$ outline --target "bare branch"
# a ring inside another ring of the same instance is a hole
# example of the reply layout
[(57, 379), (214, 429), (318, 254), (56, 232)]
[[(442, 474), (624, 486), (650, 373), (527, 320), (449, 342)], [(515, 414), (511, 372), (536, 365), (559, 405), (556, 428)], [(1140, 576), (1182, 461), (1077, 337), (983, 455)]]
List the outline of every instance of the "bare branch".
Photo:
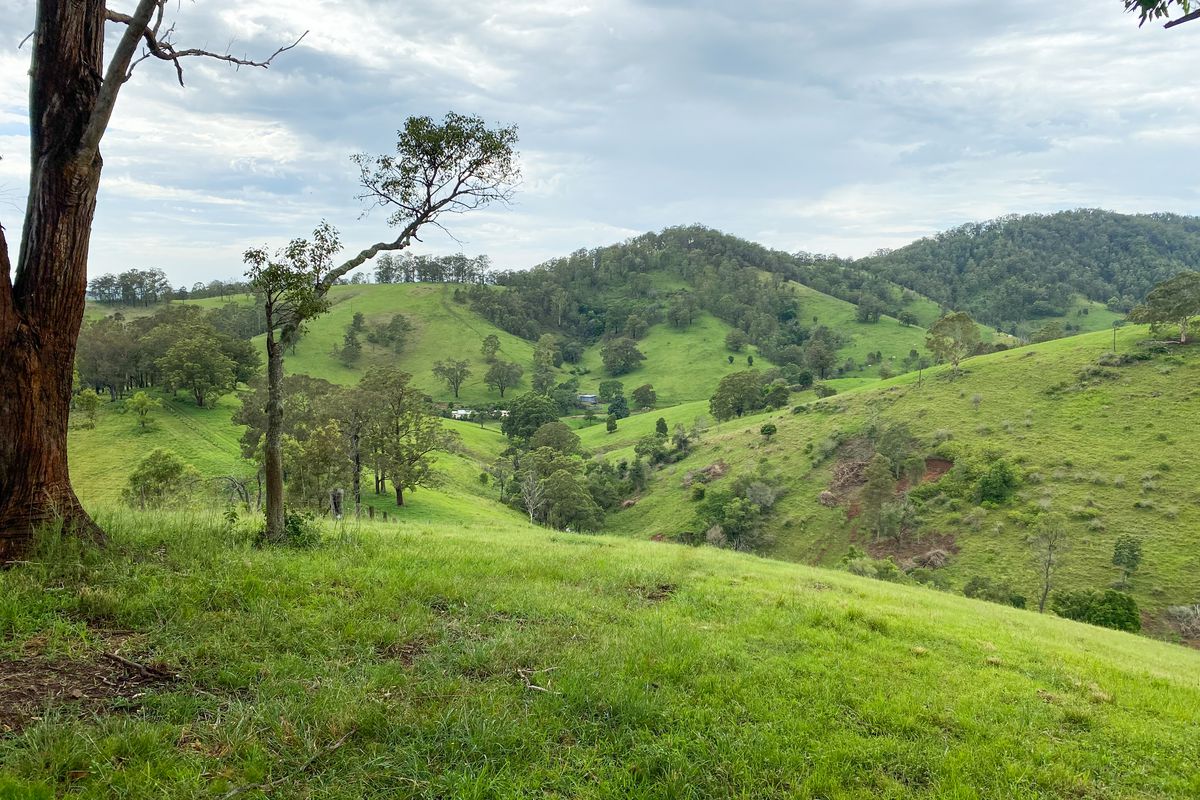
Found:
[[(306, 31), (296, 40), (290, 44), (279, 48), (263, 61), (234, 56), (227, 52), (220, 53), (199, 48), (177, 49), (172, 39), (174, 32), (173, 26), (160, 36), (159, 32), (163, 21), (163, 9), (167, 0), (153, 0), (158, 9), (154, 25), (143, 25), (140, 35), (146, 45), (143, 54), (126, 68), (125, 79), (129, 78), (135, 65), (151, 57), (174, 63), (180, 87), (184, 85), (182, 66), (179, 59), (190, 57), (203, 57), (225, 62), (238, 66), (251, 66), (265, 69), (269, 67), (275, 58), (299, 45), (309, 31)], [(106, 20), (130, 26), (134, 25), (134, 18), (122, 13), (106, 9)]]

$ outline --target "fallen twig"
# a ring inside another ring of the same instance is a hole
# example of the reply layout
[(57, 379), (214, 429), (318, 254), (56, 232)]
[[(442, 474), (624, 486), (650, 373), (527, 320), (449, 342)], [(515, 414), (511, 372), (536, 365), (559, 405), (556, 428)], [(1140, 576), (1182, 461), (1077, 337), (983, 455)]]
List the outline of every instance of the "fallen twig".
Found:
[(178, 677), (175, 674), (159, 668), (141, 664), (114, 653), (101, 652), (102, 656), (137, 672), (143, 677), (174, 680)]

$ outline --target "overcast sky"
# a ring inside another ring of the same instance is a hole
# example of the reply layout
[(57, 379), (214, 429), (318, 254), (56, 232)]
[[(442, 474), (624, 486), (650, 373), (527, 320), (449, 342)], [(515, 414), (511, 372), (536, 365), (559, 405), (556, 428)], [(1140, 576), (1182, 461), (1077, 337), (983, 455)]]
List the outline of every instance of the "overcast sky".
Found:
[[(431, 234), (420, 252), (489, 253), (497, 266), (517, 268), (668, 225), (698, 222), (781, 249), (861, 255), (976, 218), (1086, 206), (1128, 211), (1200, 212), (1200, 162), (1188, 155), (1200, 134), (1200, 86), (1190, 79), (1200, 38), (1200, 21), (1169, 30), (1123, 13), (1121, 0), (1050, 4), (1036, 0), (851, 0), (835, 3), (746, 0), (740, 2), (425, 0), (199, 0), (172, 6), (182, 44), (260, 56), (309, 29), (305, 42), (266, 71), (192, 61), (181, 89), (169, 64), (145, 62), (125, 88), (103, 146), (105, 166), (91, 258), (92, 275), (134, 267), (162, 267), (176, 284), (239, 275), (246, 246), (281, 243), (328, 217), (354, 249), (386, 234), (383, 214), (360, 217), (350, 153), (386, 151), (405, 116), (453, 110), (519, 126), (524, 179), (514, 205), (452, 220), (456, 241)], [(30, 49), (17, 45), (33, 26), (33, 0), (0, 0), (0, 220), (15, 239), (28, 182), (26, 79)]]

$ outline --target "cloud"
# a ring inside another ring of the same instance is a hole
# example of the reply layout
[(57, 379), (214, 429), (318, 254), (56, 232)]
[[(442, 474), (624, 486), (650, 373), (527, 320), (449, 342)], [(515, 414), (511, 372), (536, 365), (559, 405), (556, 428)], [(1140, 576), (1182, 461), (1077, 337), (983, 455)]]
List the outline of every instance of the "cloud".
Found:
[[(1181, 154), (1196, 137), (1200, 87), (1172, 76), (1189, 74), (1195, 30), (1144, 27), (1114, 5), (1087, 12), (1025, 0), (989, 4), (939, 0), (847, 0), (833, 13), (779, 0), (687, 0), (492, 1), (272, 0), (251, 4), (216, 0), (174, 7), (180, 41), (245, 54), (267, 53), (309, 29), (305, 41), (266, 71), (198, 61), (187, 64), (187, 88), (176, 85), (169, 65), (146, 61), (125, 88), (104, 147), (106, 167), (92, 250), (92, 272), (159, 264), (179, 283), (238, 274), (244, 247), (301, 235), (323, 217), (337, 224), (350, 247), (385, 235), (382, 215), (360, 216), (349, 153), (387, 151), (405, 116), (454, 110), (520, 126), (525, 176), (515, 205), (454, 219), (454, 238), (432, 232), (424, 246), (431, 251), (488, 252), (496, 264), (516, 268), (667, 225), (699, 222), (781, 248), (861, 254), (973, 219), (1001, 214), (1083, 206), (1200, 213), (1200, 169)], [(16, 33), (0, 60), (0, 219), (14, 229), (28, 169), (25, 84), (29, 49), (15, 50)], [(0, 30), (19, 32), (32, 28), (33, 0), (0, 3)]]

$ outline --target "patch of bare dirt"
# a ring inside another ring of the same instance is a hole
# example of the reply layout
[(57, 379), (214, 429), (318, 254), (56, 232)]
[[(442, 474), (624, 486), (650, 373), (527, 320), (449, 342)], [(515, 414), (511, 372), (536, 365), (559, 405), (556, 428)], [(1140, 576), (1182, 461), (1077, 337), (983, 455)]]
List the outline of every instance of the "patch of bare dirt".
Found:
[(388, 644), (378, 648), (379, 656), (384, 659), (397, 662), (406, 667), (410, 667), (423, 655), (428, 651), (432, 644), (432, 640), (427, 637), (416, 637), (405, 641)]
[(722, 460), (718, 461), (698, 470), (685, 472), (682, 481), (684, 488), (690, 487), (695, 480), (701, 478), (706, 482), (718, 479), (728, 473), (729, 467), (727, 463)]
[[(932, 457), (925, 460), (925, 472), (919, 483), (923, 484), (937, 481), (950, 471), (953, 466), (953, 462), (946, 459)], [(910, 487), (907, 477), (902, 477), (897, 485), (897, 492), (907, 492)]]
[(176, 675), (161, 664), (143, 664), (115, 653), (99, 652), (81, 660), (51, 659), (35, 655), (0, 662), (0, 735), (14, 734), (40, 718), (48, 708), (65, 705), (90, 713), (109, 713), (119, 706), (126, 710), (136, 706), (138, 699), (154, 688), (176, 681)]
[(870, 542), (865, 545), (867, 552), (874, 558), (884, 558), (891, 557), (899, 563), (906, 562), (916, 563), (916, 559), (937, 550), (943, 551), (949, 555), (957, 554), (960, 550), (956, 543), (954, 534), (948, 533), (942, 534), (934, 533), (925, 535), (918, 540), (905, 536), (899, 538)]

